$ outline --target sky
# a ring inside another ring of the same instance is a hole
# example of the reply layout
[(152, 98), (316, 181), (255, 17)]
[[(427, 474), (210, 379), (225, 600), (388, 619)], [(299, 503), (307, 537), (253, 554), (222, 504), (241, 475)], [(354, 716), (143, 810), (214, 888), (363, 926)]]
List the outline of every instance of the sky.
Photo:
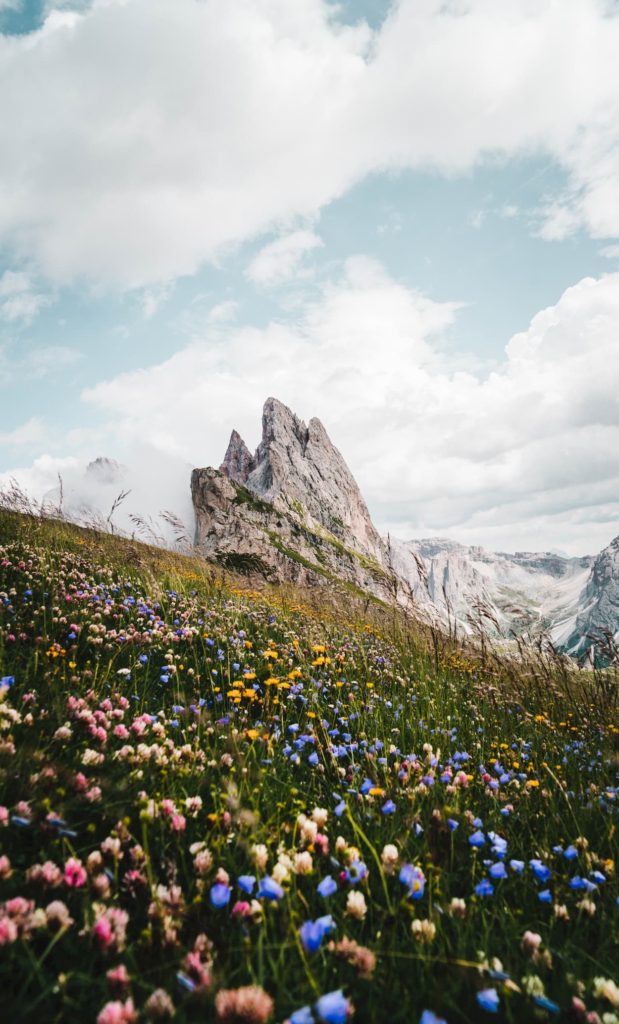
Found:
[(406, 539), (439, 535), (497, 550), (553, 550), (575, 555), (596, 553), (619, 533), (619, 23), (619, 5), (611, 0), (268, 0), (0, 0), (0, 487), (14, 480), (38, 500), (59, 486), (75, 502), (111, 503), (118, 481), (100, 486), (85, 466), (100, 455), (122, 464), (123, 514), (153, 518), (167, 508), (190, 524), (189, 473), (192, 466), (220, 463), (233, 426), (255, 447), (264, 399), (273, 394), (306, 420), (318, 415), (353, 470), (379, 530)]

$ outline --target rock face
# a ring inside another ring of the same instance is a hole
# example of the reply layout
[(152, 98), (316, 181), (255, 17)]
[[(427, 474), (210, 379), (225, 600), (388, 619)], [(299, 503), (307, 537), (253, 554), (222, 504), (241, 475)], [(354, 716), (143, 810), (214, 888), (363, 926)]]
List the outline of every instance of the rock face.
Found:
[(555, 627), (556, 641), (570, 653), (578, 655), (592, 646), (601, 647), (613, 637), (615, 645), (619, 644), (619, 535), (594, 559), (575, 610)]
[(196, 521), (195, 544), (202, 553), (234, 568), (261, 571), (267, 578), (313, 584), (328, 581), (392, 602), (396, 591), (404, 592), (397, 598), (405, 603), (408, 589), (389, 569), (387, 547), (376, 530), (357, 485), (341, 455), (318, 419), (311, 419), (308, 426), (280, 402), (271, 397), (265, 403), (262, 420), (262, 438), (253, 457), (239, 434), (233, 430), (221, 468), (194, 469), (191, 484)]
[(466, 632), (474, 631), (482, 625), (487, 631), (506, 637), (515, 635), (549, 633), (554, 640), (557, 627), (562, 621), (575, 615), (593, 563), (593, 558), (570, 558), (550, 553), (494, 553), (477, 546), (468, 547), (446, 539), (438, 538), (405, 543), (394, 542), (393, 564), (397, 572), (407, 578), (418, 602), (435, 610), (439, 617)]

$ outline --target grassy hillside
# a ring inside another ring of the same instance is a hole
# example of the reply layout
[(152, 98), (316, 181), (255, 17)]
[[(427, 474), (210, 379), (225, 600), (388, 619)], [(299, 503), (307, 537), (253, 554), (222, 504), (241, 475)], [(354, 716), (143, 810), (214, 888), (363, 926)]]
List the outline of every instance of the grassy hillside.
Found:
[(63, 524), (0, 513), (0, 971), (3, 1020), (113, 1023), (150, 1020), (319, 1023), (362, 1022), (617, 1021), (618, 954), (616, 677), (576, 673), (558, 658), (505, 662), (417, 629), (387, 609), (272, 590), (256, 593), (230, 574), (193, 560)]

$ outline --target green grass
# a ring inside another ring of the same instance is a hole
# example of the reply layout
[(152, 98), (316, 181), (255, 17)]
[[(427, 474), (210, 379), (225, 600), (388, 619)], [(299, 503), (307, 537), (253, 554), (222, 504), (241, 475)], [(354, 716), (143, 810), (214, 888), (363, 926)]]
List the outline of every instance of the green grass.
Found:
[[(179, 1022), (258, 1018), (216, 1016), (218, 992), (256, 984), (274, 998), (273, 1021), (281, 1022), (306, 1004), (318, 1023), (317, 997), (341, 988), (354, 1022), (417, 1022), (426, 1008), (448, 1022), (577, 1020), (570, 1006), (577, 996), (606, 1022), (614, 1009), (597, 979), (616, 976), (619, 923), (617, 879), (617, 777), (616, 672), (581, 673), (565, 660), (540, 652), (517, 660), (453, 641), (336, 584), (316, 592), (266, 586), (259, 595), (237, 571), (61, 523), (0, 513), (0, 677), (11, 677), (0, 702), (0, 802), (9, 819), (0, 829), (1, 1019), (23, 1022), (94, 1022), (108, 1001), (132, 999), (136, 1020), (156, 1019), (147, 1007), (155, 989), (167, 991)], [(242, 892), (239, 877), (279, 875), (283, 895), (272, 901)], [(334, 929), (313, 952), (301, 943), (302, 925), (331, 914)], [(370, 979), (342, 955), (342, 939), (353, 940), (376, 959)], [(397, 876), (406, 864), (419, 868), (425, 879), (420, 899), (413, 899)], [(492, 896), (475, 892), (500, 862), (502, 841), (507, 878), (494, 880)], [(212, 888), (225, 870), (231, 889), (229, 904), (213, 907)], [(70, 857), (82, 862), (85, 884), (72, 888), (62, 877)], [(477, 993), (496, 988), (499, 1012), (491, 1016), (478, 1004)], [(317, 841), (305, 821), (318, 807), (328, 812)], [(363, 893), (366, 911), (362, 920), (347, 912), (350, 893)], [(117, 994), (106, 974), (123, 964), (128, 985)], [(61, 928), (45, 910), (60, 900), (70, 920)], [(535, 958), (522, 947), (526, 930), (541, 937)], [(316, 887), (329, 874), (337, 887), (326, 899)], [(356, 885), (349, 876), (356, 860), (368, 871)], [(550, 869), (548, 880), (537, 879), (531, 859)], [(572, 888), (574, 877), (590, 880), (591, 892)], [(256, 846), (265, 846), (266, 869), (256, 865)], [(231, 911), (237, 902), (249, 903), (249, 914)], [(543, 993), (557, 1012), (533, 1001)], [(117, 939), (107, 927), (116, 913)], [(482, 848), (469, 842), (481, 831)]]

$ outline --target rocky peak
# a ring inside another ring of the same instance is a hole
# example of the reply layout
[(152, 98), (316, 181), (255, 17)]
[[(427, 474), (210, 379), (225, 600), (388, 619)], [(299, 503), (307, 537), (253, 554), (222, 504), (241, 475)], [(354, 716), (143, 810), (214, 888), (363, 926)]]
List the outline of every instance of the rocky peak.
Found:
[(220, 471), (237, 483), (244, 484), (255, 466), (255, 461), (245, 443), (237, 431), (233, 429)]
[(114, 483), (123, 476), (125, 467), (121, 466), (116, 460), (106, 457), (100, 456), (88, 463), (85, 472), (87, 478), (95, 481), (100, 484), (109, 484)]
[(367, 508), (356, 483), (341, 454), (333, 444), (320, 420), (312, 417), (308, 426), (278, 399), (270, 398), (265, 402), (262, 419), (262, 438), (254, 457), (254, 467), (246, 478), (245, 486), (259, 497), (296, 516), (310, 527), (318, 526), (339, 538), (344, 544), (382, 561), (384, 546), (371, 521)]
[(263, 406), (262, 437), (253, 457), (237, 431), (233, 431), (221, 468), (195, 469), (192, 475), (192, 496), (196, 519), (196, 548), (230, 566), (261, 566), (262, 573), (281, 580), (337, 583), (391, 601), (393, 587), (386, 546), (373, 525), (361, 493), (338, 449), (333, 445), (322, 423), (314, 417), (307, 425), (281, 402), (270, 397)]

